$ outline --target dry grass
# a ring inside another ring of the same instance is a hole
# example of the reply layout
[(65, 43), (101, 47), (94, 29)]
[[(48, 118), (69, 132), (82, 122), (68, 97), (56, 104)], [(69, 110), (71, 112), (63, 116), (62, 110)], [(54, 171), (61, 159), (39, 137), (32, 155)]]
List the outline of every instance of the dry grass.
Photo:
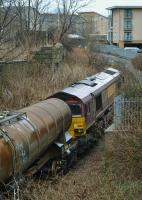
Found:
[(140, 55), (138, 56), (132, 60), (132, 62), (135, 68), (138, 70), (142, 71), (142, 55)]
[(111, 135), (107, 138), (105, 147), (106, 147), (105, 157), (106, 159), (106, 167), (110, 170), (117, 176), (119, 180), (125, 181), (128, 180), (135, 181), (140, 180), (142, 181), (142, 133), (142, 129), (138, 131), (134, 130), (120, 131), (118, 131), (112, 135)]
[(89, 50), (78, 48), (74, 48), (69, 55), (68, 59), (69, 61), (69, 63), (76, 63), (77, 65), (78, 61), (82, 64), (87, 66), (91, 66), (95, 68), (97, 72), (99, 72), (103, 70), (104, 68), (108, 67), (107, 63), (107, 59), (102, 55), (98, 53), (94, 53), (87, 51)]
[(86, 50), (82, 48), (74, 48), (69, 52), (68, 53), (67, 57), (68, 63), (73, 64), (77, 64), (79, 63), (84, 65), (87, 66), (89, 65), (89, 61), (88, 54), (87, 50)]
[(132, 70), (132, 72), (122, 66), (121, 69), (119, 66), (118, 68), (122, 73), (122, 74), (124, 81), (121, 86), (121, 91), (118, 92), (121, 93), (126, 93), (124, 94), (128, 97), (138, 97), (142, 96), (142, 82), (141, 75), (138, 73), (134, 71), (134, 73)]
[[(19, 64), (14, 66), (12, 65), (3, 68), (3, 74), (1, 88), (1, 95), (0, 99), (1, 109), (18, 109), (30, 104), (44, 99), (54, 93), (60, 90), (77, 81), (82, 79), (87, 76), (96, 73), (95, 69), (88, 65), (88, 61), (84, 52), (78, 52), (76, 51), (71, 53), (68, 63), (65, 63), (61, 66), (57, 68), (48, 68), (48, 66), (39, 64), (38, 63), (34, 63), (27, 65), (26, 64), (20, 65)], [(81, 62), (78, 61), (81, 55)]]

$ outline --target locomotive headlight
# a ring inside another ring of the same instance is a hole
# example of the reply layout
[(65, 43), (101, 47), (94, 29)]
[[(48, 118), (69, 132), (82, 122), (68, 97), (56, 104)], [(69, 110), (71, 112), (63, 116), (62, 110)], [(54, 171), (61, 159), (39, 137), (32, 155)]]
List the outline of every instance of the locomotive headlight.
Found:
[(74, 129), (75, 134), (76, 133), (81, 134), (84, 132), (83, 129)]

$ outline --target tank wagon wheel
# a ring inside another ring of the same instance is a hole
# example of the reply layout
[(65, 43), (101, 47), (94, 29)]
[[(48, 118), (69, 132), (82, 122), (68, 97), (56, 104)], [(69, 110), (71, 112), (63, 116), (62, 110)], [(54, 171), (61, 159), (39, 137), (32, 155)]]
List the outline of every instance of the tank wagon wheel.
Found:
[(52, 176), (56, 176), (57, 174), (58, 165), (56, 160), (54, 160), (52, 161), (51, 172)]
[(69, 166), (67, 165), (69, 165), (69, 161), (68, 160), (64, 160), (64, 165), (62, 171), (62, 175), (66, 175), (67, 174), (69, 170)]
[(64, 175), (68, 173), (69, 169), (68, 162), (70, 161), (66, 160), (58, 161), (57, 160), (53, 160), (51, 166), (51, 168), (49, 169), (51, 169), (49, 174), (54, 177), (58, 174), (60, 175)]

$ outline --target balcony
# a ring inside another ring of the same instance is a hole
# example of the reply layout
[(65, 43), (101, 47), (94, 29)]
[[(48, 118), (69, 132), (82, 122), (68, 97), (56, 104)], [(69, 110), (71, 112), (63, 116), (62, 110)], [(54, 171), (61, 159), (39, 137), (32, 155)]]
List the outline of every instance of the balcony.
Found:
[(124, 12), (124, 18), (127, 19), (132, 19), (133, 15), (132, 9), (125, 9)]
[(124, 14), (124, 18), (127, 19), (132, 19), (132, 14), (126, 15), (128, 14)]
[(132, 31), (133, 28), (132, 25), (124, 25), (124, 31)]
[(127, 42), (131, 42), (132, 41), (132, 37), (124, 37), (124, 41)]
[(132, 40), (132, 32), (128, 31), (124, 32), (124, 41), (127, 42), (131, 42)]

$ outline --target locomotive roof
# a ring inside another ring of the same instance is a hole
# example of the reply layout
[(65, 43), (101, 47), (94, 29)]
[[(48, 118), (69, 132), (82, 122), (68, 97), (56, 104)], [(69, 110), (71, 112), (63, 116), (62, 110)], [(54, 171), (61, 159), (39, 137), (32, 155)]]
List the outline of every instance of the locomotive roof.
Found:
[(85, 79), (75, 83), (69, 87), (66, 88), (59, 93), (61, 93), (65, 95), (74, 96), (80, 99), (84, 102), (85, 102), (92, 97), (90, 96), (92, 95), (96, 96), (98, 94), (103, 90), (109, 85), (117, 80), (120, 74), (121, 73), (117, 70), (113, 68), (110, 68), (106, 69), (102, 72), (98, 73), (95, 75), (85, 78)]

